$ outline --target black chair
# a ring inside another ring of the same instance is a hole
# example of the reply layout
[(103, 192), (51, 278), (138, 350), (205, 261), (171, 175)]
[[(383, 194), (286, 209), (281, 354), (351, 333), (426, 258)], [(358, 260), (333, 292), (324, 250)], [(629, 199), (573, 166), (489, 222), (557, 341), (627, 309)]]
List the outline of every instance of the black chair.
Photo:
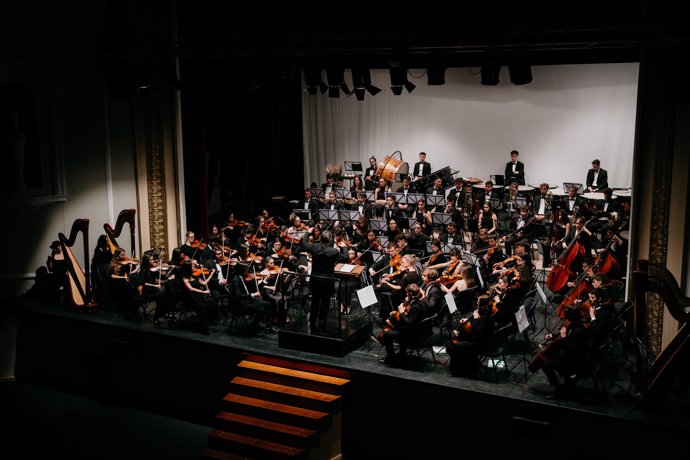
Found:
[(624, 288), (624, 283), (620, 280), (613, 280), (610, 284), (608, 291), (609, 296), (615, 303), (620, 297)]
[(506, 345), (514, 335), (516, 333), (516, 329), (513, 323), (509, 323), (500, 327), (495, 331), (493, 339), (486, 348), (479, 352), (479, 363), (485, 363), (492, 369), (495, 381), (495, 383), (499, 383), (500, 381), (497, 369), (500, 364), (503, 368), (507, 379), (510, 375), (510, 371), (507, 363), (505, 349)]
[(226, 293), (223, 305), (225, 308), (229, 322), (227, 332), (228, 336), (238, 329), (249, 330), (253, 319), (253, 315), (242, 308), (241, 303), (232, 293), (232, 288), (226, 285), (225, 289)]
[(408, 357), (414, 353), (415, 353), (420, 360), (420, 370), (424, 369), (424, 363), (421, 359), (424, 351), (429, 350), (431, 354), (433, 364), (436, 365), (436, 356), (433, 347), (433, 341), (431, 340), (433, 336), (435, 322), (438, 316), (438, 312), (423, 319), (420, 324), (415, 335), (414, 335), (407, 341), (406, 345), (408, 349)]

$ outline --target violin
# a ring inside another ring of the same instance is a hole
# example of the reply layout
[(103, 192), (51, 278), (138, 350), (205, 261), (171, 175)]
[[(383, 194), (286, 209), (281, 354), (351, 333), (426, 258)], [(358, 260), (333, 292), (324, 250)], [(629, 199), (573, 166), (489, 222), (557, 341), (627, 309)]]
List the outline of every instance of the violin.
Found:
[(197, 239), (196, 239), (189, 245), (192, 247), (196, 249), (204, 250), (207, 246), (207, 243), (200, 241)]
[(462, 276), (458, 274), (459, 275), (443, 275), (438, 278), (434, 281), (434, 283), (441, 284), (447, 287), (448, 287), (452, 286), (455, 282), (462, 278)]
[(238, 219), (233, 219), (229, 221), (228, 220), (227, 226), (230, 227), (242, 227), (246, 225), (246, 222), (237, 220)]
[(125, 258), (120, 259), (119, 262), (120, 264), (125, 265), (130, 265), (128, 264), (136, 265), (140, 263), (140, 259), (123, 257)]
[(209, 269), (205, 267), (196, 267), (192, 269), (192, 275), (196, 277), (204, 275), (202, 276), (207, 277), (210, 273)]

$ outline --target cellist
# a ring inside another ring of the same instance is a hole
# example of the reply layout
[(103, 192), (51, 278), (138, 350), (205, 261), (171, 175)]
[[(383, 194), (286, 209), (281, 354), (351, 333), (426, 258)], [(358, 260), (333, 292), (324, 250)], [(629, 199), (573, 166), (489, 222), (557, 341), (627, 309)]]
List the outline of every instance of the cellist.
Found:
[(452, 376), (466, 377), (479, 366), (478, 353), (492, 342), (494, 331), (494, 322), (491, 313), (491, 299), (484, 295), (477, 298), (477, 307), (474, 311), (471, 318), (461, 318), (458, 322), (458, 327), (452, 331), (452, 340), (447, 346), (447, 351), (450, 357), (449, 369)]

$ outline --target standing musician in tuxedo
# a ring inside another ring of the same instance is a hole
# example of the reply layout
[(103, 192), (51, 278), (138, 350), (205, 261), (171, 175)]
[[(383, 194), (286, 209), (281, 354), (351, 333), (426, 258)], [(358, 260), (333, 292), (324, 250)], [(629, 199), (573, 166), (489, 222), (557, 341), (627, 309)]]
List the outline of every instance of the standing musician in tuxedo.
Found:
[[(419, 327), (422, 321), (426, 316), (421, 300), (422, 295), (419, 285), (415, 283), (411, 283), (405, 287), (405, 297), (403, 302), (390, 312), (388, 316), (389, 326), (384, 329), (383, 334), (383, 343), (386, 349), (386, 357), (380, 362), (393, 366), (397, 366), (403, 364), (407, 354), (407, 344), (414, 335), (418, 333)], [(399, 351), (396, 356), (394, 346), (394, 342), (398, 342), (399, 346)]]
[(491, 314), (491, 299), (485, 295), (477, 297), (477, 306), (470, 319), (462, 318), (458, 321), (458, 327), (452, 331), (452, 340), (447, 346), (447, 351), (450, 356), (449, 368), (451, 375), (458, 377), (467, 377), (479, 366), (478, 354), (490, 344), (494, 336), (494, 324)]
[[(309, 317), (310, 332), (325, 332), (327, 325), (327, 318), (330, 299), (335, 291), (334, 270), (336, 264), (340, 262), (347, 262), (347, 257), (337, 248), (333, 247), (333, 239), (330, 231), (323, 231), (320, 243), (309, 243), (306, 235), (302, 238), (301, 245), (302, 251), (310, 253), (312, 257), (312, 270), (309, 281), (312, 294), (312, 300)], [(310, 233), (314, 230), (310, 229)]]
[(420, 179), (430, 174), (431, 174), (431, 167), (430, 163), (426, 162), (426, 152), (419, 152), (419, 161), (414, 164), (413, 171), (413, 180), (415, 181)]
[(305, 189), (304, 194), (303, 200), (299, 201), (296, 209), (302, 209), (306, 210), (310, 212), (310, 217), (308, 225), (313, 226), (316, 222), (318, 218), (318, 213), (319, 205), (318, 200), (313, 197), (310, 189)]
[(519, 153), (517, 150), (512, 150), (510, 153), (511, 161), (507, 162), (505, 168), (504, 174), (505, 182), (508, 183), (515, 181), (520, 185), (525, 185), (525, 169), (524, 164), (520, 161), (518, 161)]
[(594, 159), (591, 164), (592, 168), (588, 170), (586, 178), (586, 186), (588, 192), (596, 192), (601, 191), (608, 188), (608, 178), (607, 171), (601, 168), (599, 159)]
[(375, 157), (369, 157), (369, 165), (366, 169), (364, 173), (365, 190), (373, 190), (376, 188), (378, 181), (378, 176), (376, 175), (377, 167), (377, 161)]

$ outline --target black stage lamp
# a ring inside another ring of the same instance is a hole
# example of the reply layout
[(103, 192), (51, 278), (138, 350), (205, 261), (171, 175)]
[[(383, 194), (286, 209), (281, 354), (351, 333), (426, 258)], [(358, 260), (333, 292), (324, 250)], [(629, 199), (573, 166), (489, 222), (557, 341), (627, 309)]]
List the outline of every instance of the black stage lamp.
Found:
[(521, 85), (533, 82), (532, 81), (532, 76), (531, 69), (530, 65), (523, 62), (518, 62), (509, 65), (509, 73), (511, 82), (515, 85)]
[(378, 94), (381, 90), (371, 84), (370, 70), (363, 67), (353, 67), (351, 72), (354, 90), (357, 100), (361, 101), (364, 100), (365, 95), (365, 91), (369, 92), (372, 96)]
[(410, 93), (414, 90), (416, 86), (407, 80), (407, 71), (405, 68), (398, 66), (391, 66), (390, 70), (391, 88), (394, 95), (401, 95), (403, 87), (407, 89), (408, 93)]
[(344, 80), (344, 70), (342, 67), (334, 66), (327, 68), (327, 76), (329, 92), (329, 97), (338, 98), (341, 89), (346, 95), (350, 95), (350, 91)]
[(326, 85), (322, 82), (321, 70), (317, 65), (312, 64), (308, 64), (303, 68), (306, 89), (308, 93), (312, 95), (316, 95), (319, 89), (323, 94), (328, 89)]
[(481, 69), (481, 85), (497, 85), (499, 82), (499, 76), (501, 67), (493, 63), (488, 63), (482, 64)]
[(431, 62), (427, 69), (427, 73), (428, 85), (436, 86), (445, 84), (445, 77), (446, 67), (442, 59), (438, 56), (433, 56)]

